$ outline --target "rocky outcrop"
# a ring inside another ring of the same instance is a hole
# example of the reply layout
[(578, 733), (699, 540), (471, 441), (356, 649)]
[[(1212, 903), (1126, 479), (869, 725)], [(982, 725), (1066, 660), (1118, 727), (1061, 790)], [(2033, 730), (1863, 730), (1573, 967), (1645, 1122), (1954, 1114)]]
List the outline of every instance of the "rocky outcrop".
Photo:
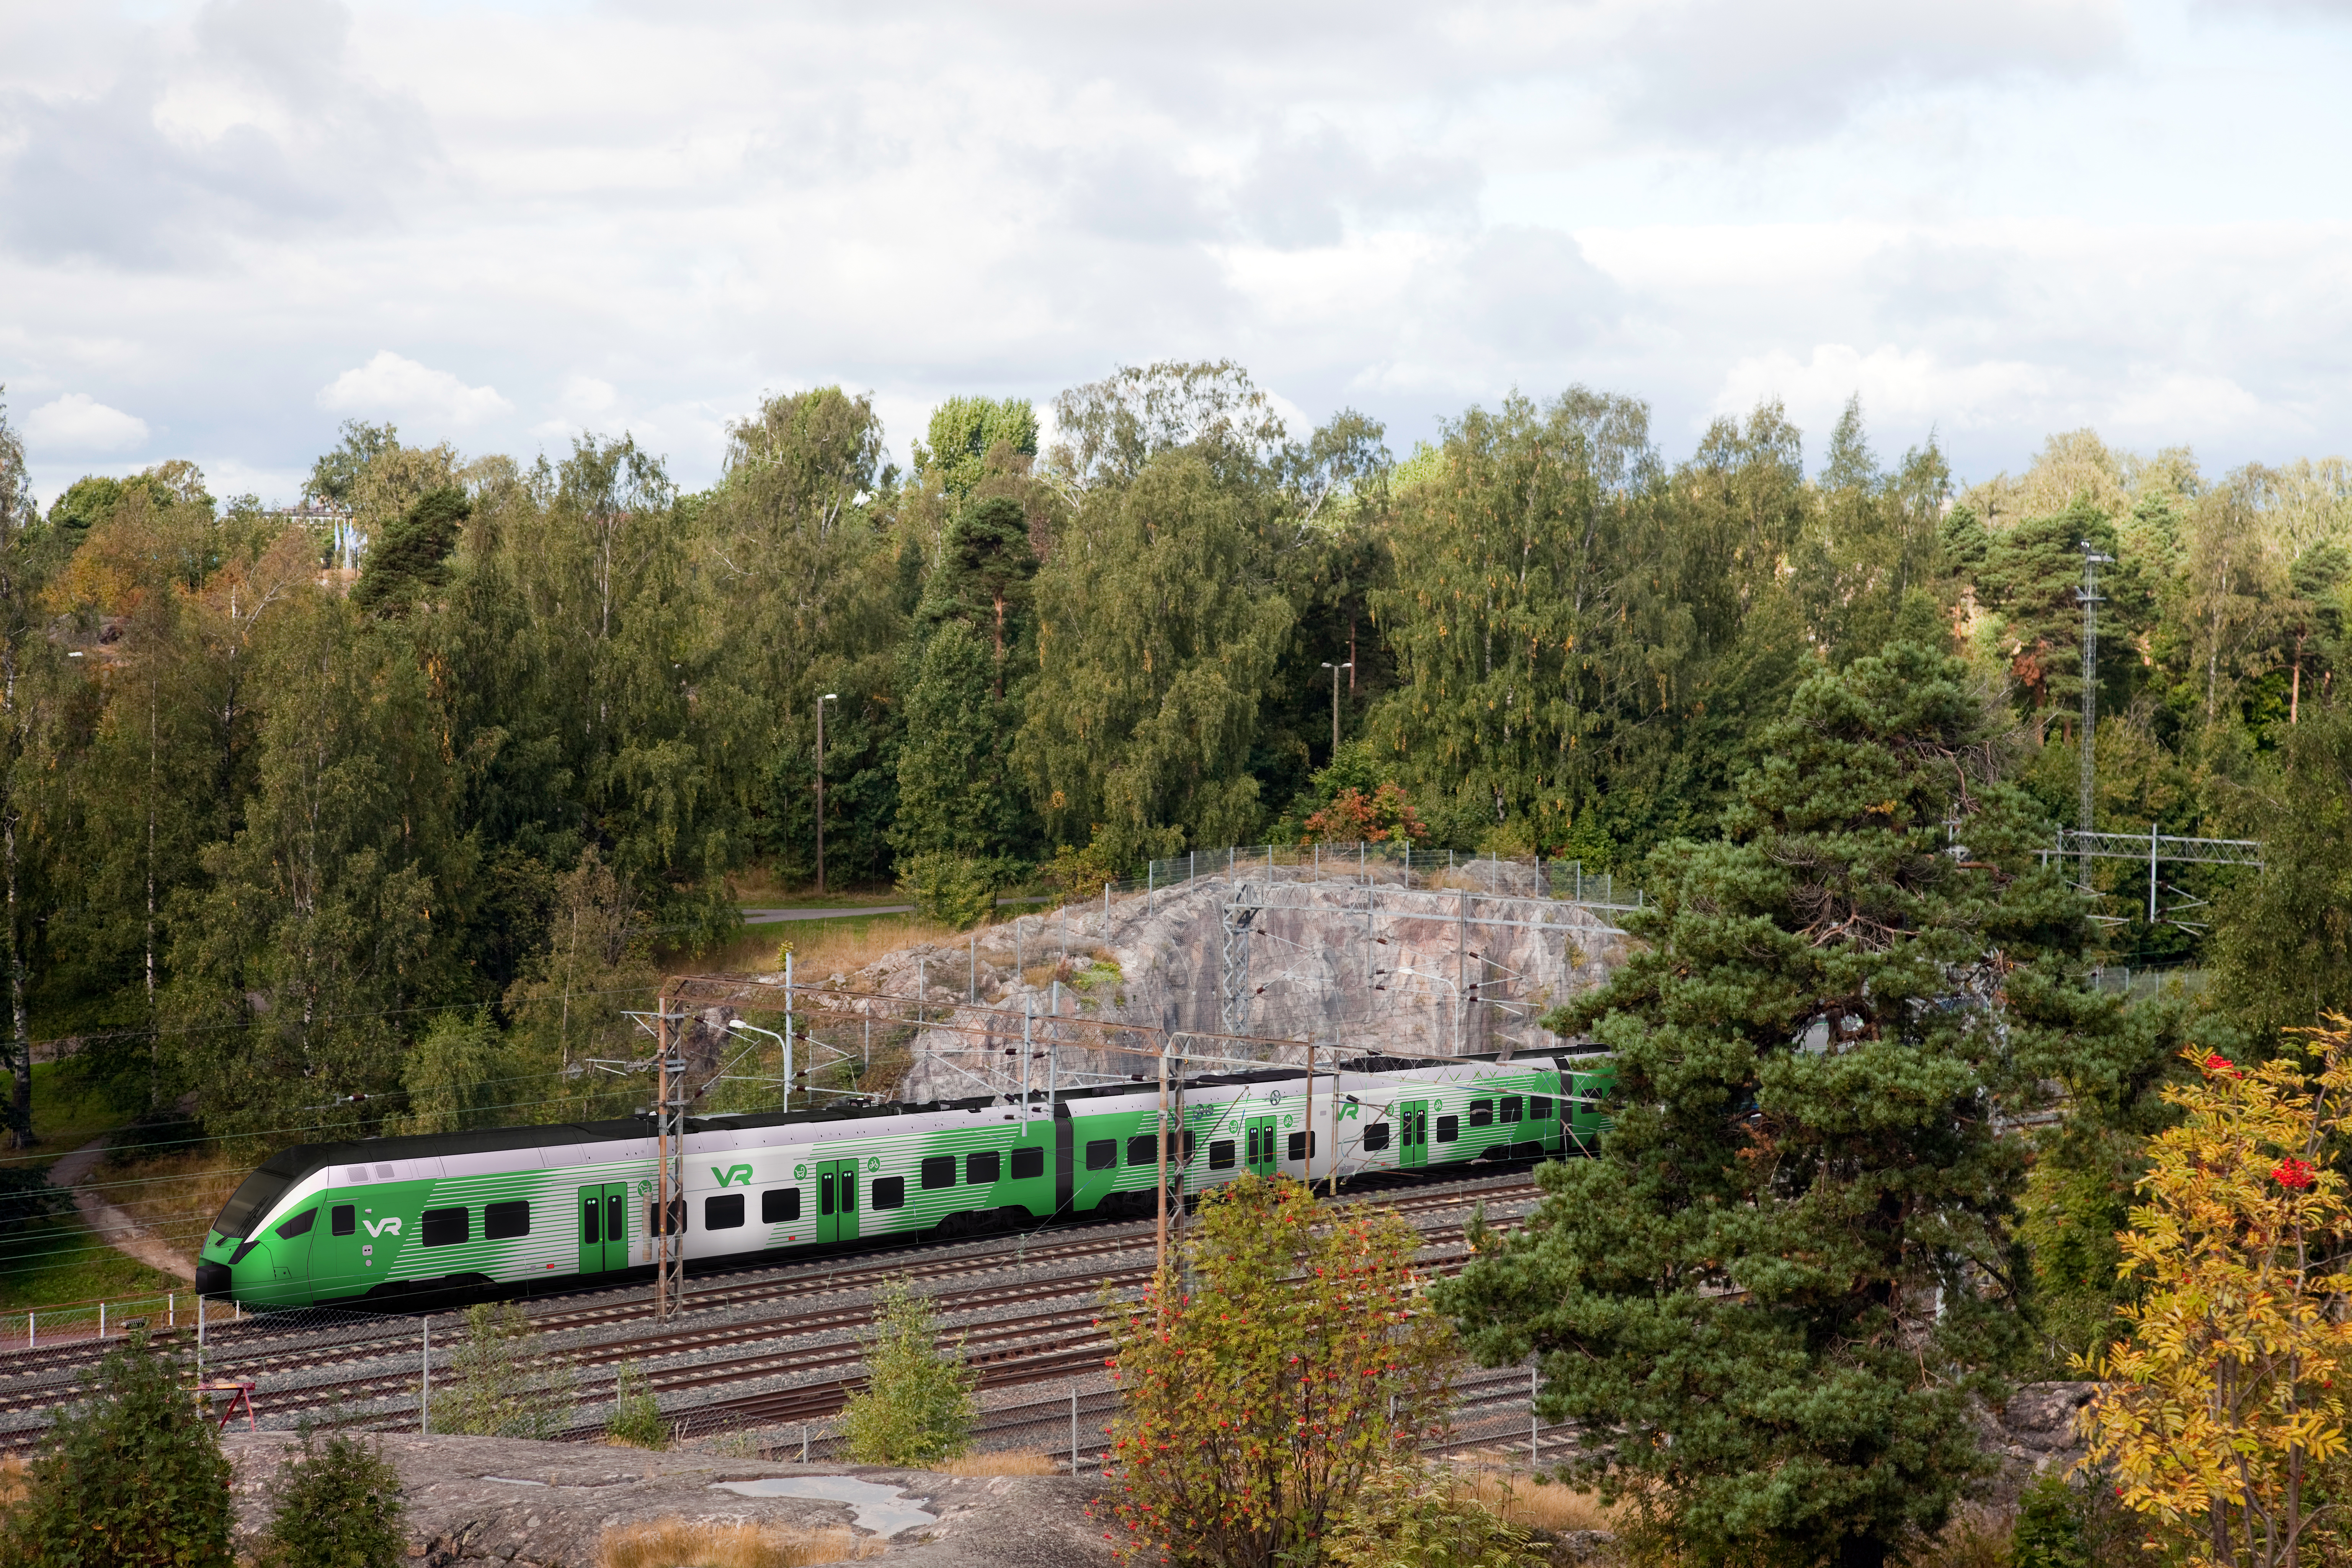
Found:
[[(1300, 1042), (1297, 1046), (1194, 1044), (1197, 1052), (1298, 1063), (1312, 1041), (1323, 1057), (1395, 1050), (1449, 1054), (1558, 1045), (1536, 1022), (1551, 1006), (1601, 982), (1623, 954), (1625, 940), (1602, 910), (1539, 896), (1533, 867), (1476, 862), (1405, 888), (1392, 870), (1238, 866), (1234, 874), (1018, 918), (957, 942), (918, 945), (810, 987), (813, 1002), (835, 993), (835, 1016), (903, 1019), (919, 994), (928, 1010), (898, 1098), (910, 1101), (1022, 1089), (1025, 1028), (1027, 1083), (1042, 1089), (1049, 1071), (1065, 1083), (1150, 1074), (1148, 1061), (1104, 1044), (1144, 1044), (1118, 1026)], [(1238, 1016), (1227, 1013), (1228, 984), (1240, 993)]]
[[(1111, 1561), (1108, 1543), (1086, 1512), (1103, 1489), (1098, 1481), (1060, 1477), (961, 1478), (845, 1465), (798, 1466), (686, 1452), (660, 1454), (628, 1448), (479, 1437), (387, 1435), (376, 1440), (402, 1477), (410, 1563), (421, 1568), (497, 1563), (520, 1568), (593, 1568), (607, 1531), (676, 1519), (691, 1525), (754, 1525), (796, 1531), (845, 1530), (860, 1555), (913, 1568), (1101, 1568)], [(890, 1534), (865, 1527), (852, 1504), (811, 1498), (741, 1496), (719, 1485), (765, 1479), (845, 1476), (895, 1489), (922, 1517)], [(250, 1540), (268, 1524), (279, 1463), (298, 1444), (290, 1435), (264, 1433), (224, 1439), (235, 1468), (239, 1531)]]
[(2008, 1504), (2043, 1472), (2054, 1468), (2063, 1476), (2084, 1458), (2086, 1449), (2079, 1421), (2098, 1386), (2090, 1382), (2049, 1382), (2020, 1385), (1999, 1410), (1986, 1413), (1983, 1437), (1987, 1449), (2000, 1461), (2000, 1470), (1986, 1489), (1993, 1500)]

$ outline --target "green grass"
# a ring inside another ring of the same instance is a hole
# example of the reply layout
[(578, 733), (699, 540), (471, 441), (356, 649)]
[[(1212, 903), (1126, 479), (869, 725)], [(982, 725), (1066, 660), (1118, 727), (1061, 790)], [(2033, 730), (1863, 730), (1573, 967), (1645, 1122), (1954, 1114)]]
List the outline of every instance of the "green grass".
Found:
[(37, 1152), (47, 1158), (67, 1152), (101, 1133), (125, 1124), (131, 1116), (112, 1104), (103, 1093), (81, 1083), (67, 1063), (37, 1063), (33, 1068), (33, 1123)]
[[(114, 1299), (187, 1289), (186, 1285), (108, 1247), (76, 1212), (68, 1211), (12, 1234), (0, 1234), (0, 1310), (97, 1299)], [(33, 1066), (33, 1122), (37, 1143), (31, 1153), (0, 1155), (1, 1160), (27, 1162), (46, 1170), (60, 1156), (131, 1119), (102, 1093), (85, 1085), (66, 1063), (39, 1063)]]
[[(76, 1212), (35, 1223), (15, 1235), (0, 1236), (0, 1310), (102, 1299), (113, 1300), (189, 1291), (188, 1283), (155, 1270), (105, 1245)], [(5, 1343), (6, 1323), (0, 1320), (0, 1343)]]

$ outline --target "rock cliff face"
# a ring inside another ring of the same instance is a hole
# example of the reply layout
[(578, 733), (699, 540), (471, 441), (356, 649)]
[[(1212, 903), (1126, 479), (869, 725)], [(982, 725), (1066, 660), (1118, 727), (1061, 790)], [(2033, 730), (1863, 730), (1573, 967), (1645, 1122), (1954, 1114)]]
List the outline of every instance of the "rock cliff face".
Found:
[(914, 946), (812, 989), (839, 992), (838, 1017), (903, 1020), (919, 993), (925, 1009), (898, 1099), (915, 1100), (1022, 1089), (1024, 1061), (1032, 1087), (1154, 1074), (1160, 1029), (1182, 1032), (1176, 1048), (1196, 1057), (1300, 1062), (1310, 1042), (1321, 1058), (1391, 1050), (1448, 1054), (1558, 1045), (1535, 1021), (1564, 998), (1600, 984), (1624, 949), (1608, 910), (1540, 896), (1529, 867), (1478, 864), (1406, 888), (1393, 873), (1237, 868), (1233, 875), (1088, 902), (988, 928), (961, 942)]

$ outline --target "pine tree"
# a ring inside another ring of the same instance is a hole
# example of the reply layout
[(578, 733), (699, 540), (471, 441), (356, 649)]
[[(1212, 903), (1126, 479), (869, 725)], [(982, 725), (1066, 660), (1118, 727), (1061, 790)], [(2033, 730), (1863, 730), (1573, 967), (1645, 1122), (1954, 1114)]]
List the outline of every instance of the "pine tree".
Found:
[(2033, 858), (2043, 827), (2022, 793), (1999, 779), (1999, 730), (1958, 659), (1900, 643), (1803, 683), (1786, 719), (1767, 729), (1718, 842), (1673, 844), (1651, 858), (1645, 881), (1656, 905), (1633, 923), (1643, 944), (1606, 988), (1545, 1020), (1554, 1029), (1592, 1028), (1616, 1052), (1615, 1123), (1598, 1160), (1545, 1167), (1546, 1203), (1528, 1226), (1442, 1291), (1490, 1364), (1541, 1354), (1544, 1415), (1617, 1436), (1586, 1450), (1584, 1476), (1637, 1499), (1657, 1540), (1693, 1561), (1757, 1560), (1874, 1568), (1914, 1531), (1935, 1531), (1980, 1463), (1965, 1405), (2021, 1345), (2016, 1251), (2009, 1228), (2025, 1149), (2000, 1122), (2035, 1103), (2037, 1080), (2106, 1047), (2112, 1012), (2080, 990), (2077, 957), (2087, 929), (2078, 897)]

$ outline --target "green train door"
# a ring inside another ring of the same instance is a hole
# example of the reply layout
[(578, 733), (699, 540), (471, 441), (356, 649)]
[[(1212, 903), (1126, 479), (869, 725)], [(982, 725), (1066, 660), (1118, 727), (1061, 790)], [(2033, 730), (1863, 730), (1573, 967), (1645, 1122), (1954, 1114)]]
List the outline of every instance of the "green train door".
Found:
[(1425, 1100), (1401, 1103), (1398, 1107), (1400, 1142), (1399, 1168), (1410, 1169), (1425, 1167), (1427, 1161), (1427, 1142), (1428, 1122), (1427, 1104)]
[(816, 1240), (821, 1243), (855, 1240), (859, 1237), (857, 1213), (860, 1162), (854, 1158), (814, 1163), (817, 1189)]
[(1253, 1173), (1270, 1177), (1277, 1172), (1276, 1118), (1270, 1116), (1250, 1118), (1246, 1124), (1246, 1168)]
[(579, 1271), (587, 1274), (628, 1267), (625, 1218), (627, 1186), (618, 1184), (583, 1186), (577, 1190), (580, 1218)]

